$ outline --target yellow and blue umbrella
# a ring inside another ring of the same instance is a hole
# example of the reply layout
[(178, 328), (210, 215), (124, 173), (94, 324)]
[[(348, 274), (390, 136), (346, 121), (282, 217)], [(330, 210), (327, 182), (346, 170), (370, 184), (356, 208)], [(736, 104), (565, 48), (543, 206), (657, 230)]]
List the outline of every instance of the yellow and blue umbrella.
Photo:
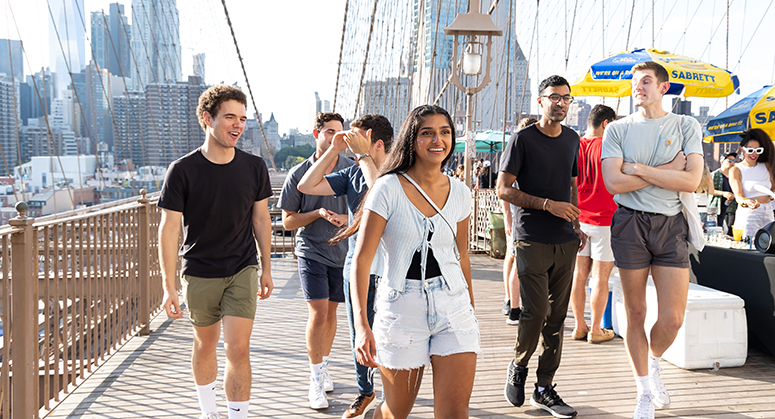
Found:
[(623, 52), (593, 64), (581, 74), (577, 74), (570, 79), (572, 95), (579, 96), (626, 97), (631, 95), (632, 66), (641, 62), (654, 61), (665, 67), (669, 75), (670, 87), (667, 94), (689, 97), (726, 97), (738, 89), (739, 83), (738, 77), (726, 70), (704, 62), (687, 57), (653, 49), (637, 49), (630, 52)]
[(771, 139), (775, 140), (775, 86), (768, 85), (742, 99), (716, 117), (708, 121), (705, 131), (705, 142), (727, 143), (740, 141), (739, 134), (751, 128), (759, 128), (764, 130)]

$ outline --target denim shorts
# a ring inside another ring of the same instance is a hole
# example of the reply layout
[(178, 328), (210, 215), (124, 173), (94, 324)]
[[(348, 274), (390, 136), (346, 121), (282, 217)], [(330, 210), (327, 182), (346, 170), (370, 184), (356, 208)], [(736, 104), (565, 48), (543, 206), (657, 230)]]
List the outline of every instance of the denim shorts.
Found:
[(424, 283), (419, 280), (407, 280), (404, 291), (396, 291), (383, 284), (378, 287), (374, 303), (375, 313), (373, 331), (377, 348), (376, 362), (386, 368), (400, 370), (415, 369), (430, 363), (432, 355), (445, 356), (460, 353), (471, 352), (481, 354), (479, 329), (467, 288), (453, 294), (449, 294), (449, 288), (442, 276), (427, 279)]

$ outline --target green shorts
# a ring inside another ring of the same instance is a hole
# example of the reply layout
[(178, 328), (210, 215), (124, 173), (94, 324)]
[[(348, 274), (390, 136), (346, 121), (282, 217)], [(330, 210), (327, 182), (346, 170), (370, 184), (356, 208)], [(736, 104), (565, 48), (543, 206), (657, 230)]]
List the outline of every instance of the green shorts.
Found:
[(183, 275), (182, 279), (184, 300), (188, 310), (190, 322), (196, 327), (205, 327), (217, 323), (224, 316), (232, 316), (253, 319), (255, 318), (258, 284), (258, 265), (252, 265), (246, 267), (233, 276), (218, 278), (205, 278)]

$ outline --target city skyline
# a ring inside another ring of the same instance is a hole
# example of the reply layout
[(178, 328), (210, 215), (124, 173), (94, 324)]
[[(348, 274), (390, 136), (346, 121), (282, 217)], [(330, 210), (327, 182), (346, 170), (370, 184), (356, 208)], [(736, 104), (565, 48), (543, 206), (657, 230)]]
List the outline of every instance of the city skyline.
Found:
[[(234, 27), (261, 114), (274, 113), (283, 133), (294, 127), (308, 132), (306, 105), (317, 91), (322, 99), (332, 100), (336, 79), (336, 64), (341, 36), (344, 0), (327, 2), (297, 1), (292, 8), (306, 11), (290, 16), (287, 4), (256, 4), (243, 1), (228, 2)], [(532, 25), (527, 16), (535, 16), (535, 5), (519, 3), (515, 33), (524, 53), (531, 62), (530, 74), (532, 97), (537, 83), (551, 71), (561, 73), (565, 68), (565, 57), (569, 59), (568, 68), (575, 68), (602, 57), (604, 52), (614, 53), (624, 49), (625, 39), (632, 32), (629, 49), (651, 45), (649, 9), (643, 4), (637, 7), (633, 26), (627, 30), (627, 8), (606, 1), (607, 28), (606, 48), (602, 48), (593, 33), (602, 23), (595, 12), (602, 5), (597, 1), (592, 5), (582, 3), (575, 25), (578, 35), (572, 39), (571, 52), (565, 53), (562, 27), (572, 25), (564, 20), (562, 6), (555, 4), (542, 6), (543, 29), (535, 47), (531, 41)], [(193, 55), (203, 53), (207, 55), (206, 84), (221, 82), (245, 86), (220, 3), (211, 1), (179, 2), (181, 57), (181, 79), (193, 73)], [(723, 1), (714, 0), (704, 6), (698, 1), (690, 1), (677, 7), (666, 2), (656, 3), (656, 46), (678, 53), (694, 52), (695, 57), (723, 67)], [(770, 57), (775, 58), (775, 45), (766, 41), (773, 30), (765, 25), (757, 29), (763, 17), (775, 14), (764, 1), (747, 1), (745, 12), (738, 6), (731, 9), (729, 64), (741, 78), (740, 96), (731, 95), (729, 104), (763, 85), (773, 83), (775, 65), (770, 66)], [(48, 9), (45, 0), (13, 0), (1, 12), (8, 29), (2, 36), (17, 39), (16, 28), (7, 11), (13, 7), (26, 49), (24, 74), (32, 74), (48, 63), (48, 37), (41, 28), (48, 28), (51, 17), (38, 11)], [(90, 12), (104, 10), (108, 15), (110, 1), (94, 0), (77, 0), (83, 3), (86, 24)], [(721, 113), (726, 100), (699, 100), (698, 105), (708, 105), (712, 114)], [(132, 0), (118, 0), (126, 9), (131, 8)], [(546, 25), (558, 29), (549, 35)], [(758, 30), (757, 36), (749, 39), (754, 30)], [(571, 20), (570, 9), (564, 19)], [(35, 71), (28, 69), (27, 58)], [(588, 27), (583, 33), (579, 27)]]

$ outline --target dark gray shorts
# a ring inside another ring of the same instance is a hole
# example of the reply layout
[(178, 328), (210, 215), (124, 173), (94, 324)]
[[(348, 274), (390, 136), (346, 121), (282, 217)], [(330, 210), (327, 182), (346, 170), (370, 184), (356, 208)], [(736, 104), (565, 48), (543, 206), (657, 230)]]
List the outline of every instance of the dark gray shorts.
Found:
[(671, 216), (641, 212), (620, 206), (613, 216), (611, 228), (611, 244), (615, 260), (615, 264), (618, 268), (631, 270), (647, 268), (652, 265), (671, 267), (690, 268), (688, 241), (688, 225), (682, 213)]

